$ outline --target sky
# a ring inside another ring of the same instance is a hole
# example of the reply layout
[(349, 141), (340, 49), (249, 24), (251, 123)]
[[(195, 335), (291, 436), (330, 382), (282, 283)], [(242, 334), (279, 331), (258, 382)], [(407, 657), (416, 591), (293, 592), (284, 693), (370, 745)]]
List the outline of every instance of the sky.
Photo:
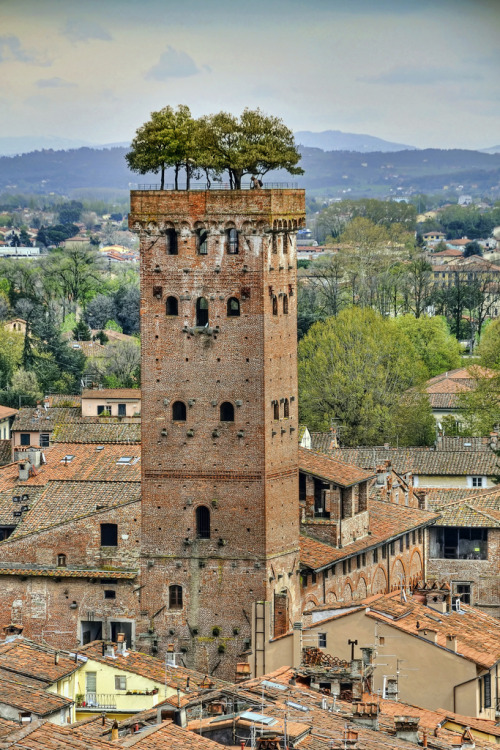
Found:
[(280, 117), (294, 130), (335, 130), (372, 135), (421, 148), (486, 148), (500, 144), (500, 0), (251, 0), (15, 0), (0, 0), (0, 136), (54, 136), (96, 143), (128, 142), (150, 113), (168, 105), (187, 104), (195, 117), (223, 110), (239, 114), (246, 105)]

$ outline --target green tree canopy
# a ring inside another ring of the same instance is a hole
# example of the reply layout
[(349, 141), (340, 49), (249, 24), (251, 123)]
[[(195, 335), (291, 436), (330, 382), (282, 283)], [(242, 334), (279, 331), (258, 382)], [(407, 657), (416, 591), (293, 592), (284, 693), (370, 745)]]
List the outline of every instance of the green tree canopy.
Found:
[(295, 145), (293, 133), (280, 118), (264, 114), (260, 109), (252, 110), (246, 108), (239, 118), (224, 112), (202, 118), (199, 136), (202, 145), (201, 166), (210, 168), (219, 175), (227, 170), (232, 188), (240, 189), (243, 176), (250, 174), (264, 175), (271, 170), (284, 169), (294, 175), (303, 174), (303, 170), (297, 165), (301, 157)]
[(161, 190), (165, 187), (165, 170), (169, 167), (175, 168), (175, 189), (178, 189), (178, 178), (181, 167), (185, 167), (189, 176), (197, 147), (196, 138), (196, 124), (187, 105), (180, 105), (175, 109), (169, 105), (158, 111), (151, 113), (151, 119), (139, 128), (131, 144), (131, 150), (125, 157), (130, 169), (141, 174), (154, 173), (161, 173)]
[[(368, 445), (379, 444), (388, 440), (415, 440), (416, 424), (413, 433), (408, 428), (409, 423), (423, 424), (421, 431), (424, 440), (429, 439), (430, 407), (427, 399), (412, 399), (412, 409), (407, 409), (406, 427), (402, 424), (405, 418), (404, 399), (411, 398), (407, 391), (422, 382), (426, 372), (411, 341), (392, 319), (385, 319), (370, 309), (350, 308), (341, 311), (337, 317), (314, 324), (299, 343), (299, 373), (301, 418), (312, 430), (326, 430), (332, 419), (340, 420), (342, 427), (342, 442), (347, 445), (363, 444)], [(395, 433), (394, 421), (397, 414), (400, 435)]]
[(427, 369), (428, 376), (432, 377), (446, 371), (458, 368), (461, 363), (461, 353), (460, 346), (457, 340), (449, 331), (446, 321), (441, 317), (422, 317), (416, 318), (412, 315), (404, 315), (395, 319), (395, 324), (411, 341), (419, 358), (424, 364)]
[(500, 369), (500, 319), (495, 319), (488, 324), (484, 329), (480, 342), (476, 350), (476, 354), (480, 356), (480, 363), (483, 367)]
[(475, 387), (459, 395), (459, 403), (462, 410), (462, 422), (465, 434), (477, 436), (484, 436), (497, 429), (500, 422), (500, 372), (496, 371), (494, 375), (478, 366), (469, 367), (469, 372), (475, 381)]

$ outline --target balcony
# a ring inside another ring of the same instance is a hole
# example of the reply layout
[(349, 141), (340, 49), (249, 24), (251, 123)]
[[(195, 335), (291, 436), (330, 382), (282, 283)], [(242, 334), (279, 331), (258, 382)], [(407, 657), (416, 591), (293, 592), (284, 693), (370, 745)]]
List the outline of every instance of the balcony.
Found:
[[(214, 181), (210, 183), (202, 182), (191, 182), (189, 191), (227, 190), (231, 190), (230, 183), (227, 181), (222, 182)], [(264, 182), (261, 189), (298, 189), (298, 182)], [(129, 183), (130, 190), (153, 191), (161, 191), (161, 184), (145, 184)], [(175, 191), (175, 185), (170, 183), (165, 183), (163, 191)], [(248, 190), (252, 189), (250, 182), (246, 183), (242, 183), (240, 190)], [(187, 190), (185, 182), (183, 184), (179, 183), (178, 192)]]
[(77, 708), (91, 710), (116, 710), (116, 696), (113, 694), (87, 693), (77, 696), (76, 702)]

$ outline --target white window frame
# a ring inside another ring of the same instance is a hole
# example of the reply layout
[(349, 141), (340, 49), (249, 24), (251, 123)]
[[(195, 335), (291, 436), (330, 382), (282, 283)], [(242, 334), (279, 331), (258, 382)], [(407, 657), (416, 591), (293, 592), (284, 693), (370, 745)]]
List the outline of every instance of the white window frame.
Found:
[(487, 477), (478, 475), (471, 475), (467, 477), (467, 484), (468, 488), (475, 489), (482, 489), (487, 488), (488, 484), (487, 483)]

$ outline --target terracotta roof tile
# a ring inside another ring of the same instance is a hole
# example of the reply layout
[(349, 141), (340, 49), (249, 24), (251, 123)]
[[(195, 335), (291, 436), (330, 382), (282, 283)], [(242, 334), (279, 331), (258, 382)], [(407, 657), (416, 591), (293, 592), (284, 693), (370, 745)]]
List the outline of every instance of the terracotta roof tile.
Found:
[(59, 424), (54, 431), (52, 438), (53, 442), (60, 442), (64, 443), (71, 442), (75, 443), (102, 444), (110, 443), (121, 444), (140, 443), (141, 439), (141, 430), (140, 421), (136, 421), (132, 422), (132, 417), (129, 422), (123, 421), (119, 422), (103, 421), (91, 423), (82, 418), (80, 422), (68, 424)]
[(143, 730), (135, 735), (129, 736), (121, 743), (121, 747), (133, 747), (139, 750), (220, 750), (222, 745), (187, 729), (184, 729), (170, 722), (163, 722), (163, 723)]
[(22, 516), (18, 525), (13, 533), (3, 544), (9, 544), (20, 537), (62, 524), (117, 507), (140, 501), (141, 491), (140, 482), (106, 482), (70, 481), (49, 481), (41, 495)]
[[(45, 453), (47, 463), (37, 468), (35, 475), (25, 482), (26, 486), (43, 485), (52, 480), (63, 480), (125, 482), (133, 482), (140, 481), (141, 450), (139, 445), (128, 446), (108, 444), (103, 445), (89, 444), (58, 443)], [(129, 463), (119, 463), (120, 459), (128, 457), (132, 458)], [(74, 456), (71, 460), (64, 461), (66, 456)]]
[(440, 526), (471, 527), (500, 528), (500, 487), (477, 495), (470, 496), (470, 490), (467, 497), (463, 499), (458, 499), (451, 502), (443, 502), (443, 498), (432, 502), (433, 509), (440, 513), (440, 518), (435, 525)]
[(373, 472), (366, 471), (355, 465), (350, 464), (334, 459), (330, 456), (325, 456), (324, 454), (299, 447), (299, 468), (303, 471), (334, 483), (343, 487), (347, 487), (368, 480), (374, 476)]
[(14, 750), (116, 750), (117, 745), (102, 739), (83, 737), (69, 727), (64, 727), (48, 722), (41, 722), (37, 721), (17, 729), (9, 735), (3, 737), (0, 743), (0, 748), (8, 748)]
[(406, 602), (400, 600), (400, 595), (398, 590), (390, 594), (373, 596), (362, 601), (370, 607), (369, 617), (389, 622), (391, 626), (416, 636), (425, 628), (437, 631), (437, 645), (447, 648), (447, 636), (457, 636), (457, 653), (485, 668), (490, 668), (500, 659), (500, 620), (485, 614), (476, 608), (462, 605), (460, 613), (453, 611), (443, 615), (418, 602), (411, 598)]
[(20, 409), (12, 425), (12, 431), (36, 431), (51, 432), (55, 424), (62, 422), (69, 422), (81, 416), (81, 411), (79, 407), (50, 407), (46, 409), (42, 406), (37, 407), (24, 407)]
[(305, 535), (300, 537), (300, 559), (302, 564), (310, 568), (317, 570), (370, 548), (406, 533), (421, 526), (426, 526), (434, 522), (439, 516), (435, 513), (379, 501), (371, 500), (369, 508), (369, 529), (371, 534), (339, 549)]
[(122, 388), (120, 389), (90, 389), (82, 391), (82, 399), (141, 399), (141, 390), (132, 388)]
[(12, 462), (12, 443), (10, 439), (6, 439), (4, 440), (0, 440), (0, 466), (6, 465)]
[(20, 681), (16, 681), (16, 677), (13, 673), (10, 680), (0, 679), (0, 702), (13, 707), (21, 711), (31, 712), (41, 717), (44, 717), (55, 712), (72, 705), (74, 701), (56, 694), (47, 692), (46, 690), (29, 686)]
[(55, 657), (56, 652), (54, 649), (46, 648), (26, 639), (18, 639), (11, 642), (0, 645), (0, 668), (13, 674), (16, 680), (15, 674), (31, 677), (49, 684), (61, 679), (67, 675), (71, 674), (82, 664), (60, 652), (57, 665)]
[(0, 405), (0, 420), (3, 420), (9, 417), (16, 415), (18, 410), (16, 409)]

